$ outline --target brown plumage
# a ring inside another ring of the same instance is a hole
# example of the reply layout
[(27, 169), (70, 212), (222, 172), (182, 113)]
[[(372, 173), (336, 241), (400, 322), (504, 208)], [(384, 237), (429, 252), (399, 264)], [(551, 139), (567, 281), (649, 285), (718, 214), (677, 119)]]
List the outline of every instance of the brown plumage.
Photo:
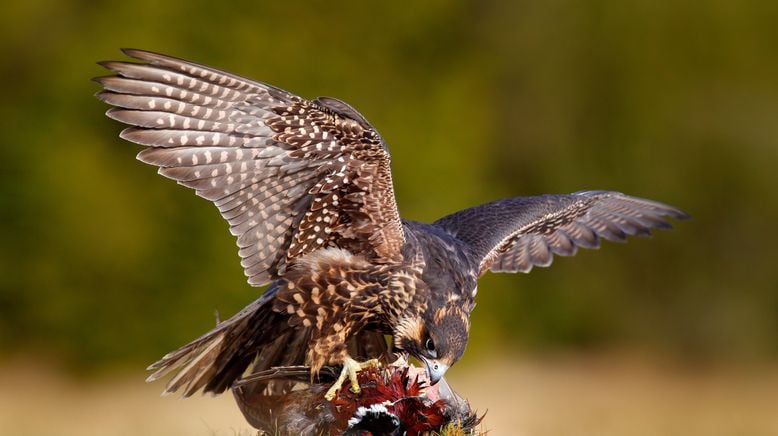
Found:
[[(613, 192), (597, 191), (505, 199), (455, 213), (432, 224), (401, 220), (395, 204), (388, 148), (379, 134), (358, 112), (344, 102), (325, 96), (309, 101), (272, 86), (179, 59), (140, 50), (124, 50), (127, 55), (143, 62), (102, 62), (114, 75), (95, 79), (106, 89), (96, 95), (113, 106), (107, 116), (131, 126), (120, 133), (123, 138), (147, 146), (137, 158), (160, 168), (159, 173), (195, 190), (197, 194), (212, 201), (230, 224), (249, 283), (256, 286), (272, 283), (262, 297), (206, 334), (152, 365), (150, 381), (176, 370), (165, 391), (181, 390), (186, 397), (199, 390), (220, 393), (234, 385), (248, 371), (263, 371), (280, 366), (309, 365), (313, 378), (326, 366), (343, 366), (340, 379), (327, 395), (331, 399), (344, 378), (349, 378), (356, 389), (357, 359), (391, 360), (392, 351), (414, 355), (425, 364), (433, 384), (462, 356), (467, 342), (478, 277), (488, 270), (514, 272), (550, 265), (554, 254), (573, 255), (578, 247), (597, 248), (600, 238), (620, 240), (629, 235), (647, 235), (650, 229), (670, 227), (664, 217), (684, 218), (685, 213), (666, 205)], [(278, 379), (253, 394), (266, 395), (289, 392), (294, 384)], [(393, 335), (390, 351), (383, 334)]]

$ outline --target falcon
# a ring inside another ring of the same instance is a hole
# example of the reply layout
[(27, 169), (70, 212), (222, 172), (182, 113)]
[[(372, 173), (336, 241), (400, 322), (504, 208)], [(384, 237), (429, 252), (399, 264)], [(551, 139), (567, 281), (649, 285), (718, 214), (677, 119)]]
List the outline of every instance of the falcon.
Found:
[[(453, 213), (430, 224), (401, 219), (396, 206), (387, 144), (372, 125), (351, 106), (330, 96), (307, 100), (276, 87), (180, 59), (146, 51), (125, 48), (124, 54), (141, 62), (111, 61), (99, 63), (115, 74), (94, 79), (104, 88), (96, 97), (112, 106), (106, 115), (130, 126), (121, 132), (121, 138), (146, 146), (138, 155), (138, 160), (159, 167), (160, 174), (196, 191), (198, 195), (213, 202), (237, 239), (242, 266), (251, 286), (270, 285), (261, 297), (204, 335), (152, 364), (149, 382), (177, 370), (166, 386), (166, 392), (181, 391), (185, 397), (199, 391), (218, 394), (232, 387), (249, 372), (294, 365), (307, 365), (313, 379), (325, 367), (340, 368), (340, 374), (324, 397), (332, 401), (348, 378), (353, 392), (359, 392), (357, 372), (385, 361), (394, 353), (417, 358), (425, 367), (432, 385), (464, 354), (470, 330), (470, 314), (475, 306), (478, 278), (487, 272), (528, 272), (535, 266), (550, 266), (554, 255), (571, 256), (580, 248), (598, 248), (601, 239), (622, 241), (629, 235), (648, 235), (652, 228), (669, 228), (666, 217), (685, 218), (684, 212), (662, 203), (607, 191), (583, 191), (570, 194), (507, 198)], [(291, 385), (282, 383), (265, 389), (289, 391)], [(388, 345), (384, 335), (392, 335)]]

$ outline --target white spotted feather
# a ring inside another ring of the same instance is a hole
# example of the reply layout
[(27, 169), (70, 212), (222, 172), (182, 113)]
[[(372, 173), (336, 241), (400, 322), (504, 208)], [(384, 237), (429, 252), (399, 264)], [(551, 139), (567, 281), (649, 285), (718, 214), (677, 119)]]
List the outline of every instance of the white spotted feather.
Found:
[(114, 108), (107, 111), (107, 116), (130, 126), (121, 133), (122, 138), (148, 147), (137, 156), (141, 161), (160, 167), (160, 174), (194, 190), (200, 196), (213, 201), (230, 225), (230, 232), (236, 236), (243, 267), (250, 283), (258, 286), (282, 276), (289, 260), (329, 246), (340, 247), (371, 258), (398, 261), (404, 237), (401, 222), (396, 209), (386, 147), (378, 134), (359, 113), (345, 103), (329, 98), (308, 101), (275, 87), (179, 59), (140, 50), (123, 50), (141, 63), (110, 61), (100, 64), (117, 75), (95, 79), (106, 89), (96, 95)]

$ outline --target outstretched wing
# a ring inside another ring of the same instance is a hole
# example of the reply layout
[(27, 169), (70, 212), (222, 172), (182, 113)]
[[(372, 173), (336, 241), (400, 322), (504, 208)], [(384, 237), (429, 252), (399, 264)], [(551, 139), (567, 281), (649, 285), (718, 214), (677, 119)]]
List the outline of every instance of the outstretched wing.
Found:
[(146, 63), (108, 61), (100, 64), (117, 74), (94, 79), (106, 88), (97, 94), (98, 98), (114, 106), (106, 115), (131, 126), (121, 133), (122, 138), (147, 146), (138, 156), (141, 161), (160, 167), (161, 174), (195, 190), (198, 195), (213, 201), (237, 238), (242, 265), (252, 285), (260, 286), (283, 275), (288, 261), (324, 247), (339, 247), (377, 262), (389, 262), (398, 260), (404, 236), (394, 197), (388, 150), (380, 135), (357, 111), (339, 100), (324, 97), (309, 101), (272, 86), (178, 59), (145, 51), (126, 49), (125, 54)]
[(649, 235), (652, 228), (669, 228), (670, 224), (663, 218), (668, 217), (683, 219), (688, 217), (685, 213), (673, 207), (649, 200), (628, 196), (617, 192), (599, 191), (586, 191), (565, 195), (550, 195), (507, 198), (454, 213), (439, 220), (435, 223), (470, 246), (476, 258), (480, 260), (480, 274), (490, 270), (494, 272), (529, 272), (533, 266), (550, 266), (554, 255), (569, 256), (576, 254), (578, 248), (598, 248), (601, 238), (613, 241), (624, 241), (628, 235)]

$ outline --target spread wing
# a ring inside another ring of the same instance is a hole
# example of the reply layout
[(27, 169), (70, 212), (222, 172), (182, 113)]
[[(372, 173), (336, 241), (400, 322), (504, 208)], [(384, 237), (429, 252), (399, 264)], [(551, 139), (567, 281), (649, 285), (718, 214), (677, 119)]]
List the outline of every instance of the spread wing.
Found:
[(404, 236), (394, 197), (388, 150), (380, 135), (357, 111), (339, 100), (324, 97), (309, 101), (272, 86), (171, 57), (139, 50), (123, 50), (128, 55), (145, 63), (109, 61), (100, 63), (117, 75), (95, 78), (105, 89), (97, 94), (98, 98), (115, 107), (106, 112), (108, 116), (131, 126), (121, 133), (122, 138), (147, 146), (138, 156), (141, 161), (160, 167), (159, 173), (195, 190), (198, 195), (212, 201), (230, 225), (230, 232), (236, 236), (242, 265), (252, 285), (260, 286), (283, 275), (288, 261), (324, 247), (338, 247), (380, 263), (398, 260)]
[(533, 266), (549, 266), (553, 260), (553, 255), (573, 256), (579, 248), (598, 248), (601, 240), (622, 241), (629, 235), (649, 235), (652, 228), (671, 228), (665, 217), (680, 219), (689, 217), (683, 212), (668, 205), (615, 192), (601, 191), (586, 191), (565, 195), (550, 195), (507, 198), (454, 213), (434, 223), (469, 245), (480, 263), (480, 275), (489, 270), (496, 272), (529, 272)]

